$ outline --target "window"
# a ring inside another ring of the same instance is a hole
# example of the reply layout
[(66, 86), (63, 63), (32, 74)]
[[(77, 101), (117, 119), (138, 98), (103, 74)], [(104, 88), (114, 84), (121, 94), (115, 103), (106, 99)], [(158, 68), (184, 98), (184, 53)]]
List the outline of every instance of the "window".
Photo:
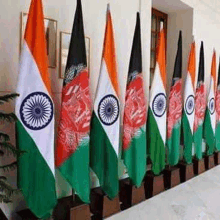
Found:
[(151, 29), (151, 47), (150, 64), (150, 84), (151, 84), (155, 68), (156, 60), (156, 51), (158, 35), (160, 31), (160, 21), (162, 20), (164, 21), (165, 39), (166, 44), (167, 42), (167, 21), (168, 15), (162, 12), (157, 10), (157, 9), (152, 8), (152, 12)]

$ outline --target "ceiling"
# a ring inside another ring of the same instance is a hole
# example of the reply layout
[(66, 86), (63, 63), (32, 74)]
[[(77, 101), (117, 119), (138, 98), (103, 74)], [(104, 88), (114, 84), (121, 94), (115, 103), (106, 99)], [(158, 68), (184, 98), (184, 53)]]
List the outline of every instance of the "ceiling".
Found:
[(190, 8), (191, 8), (191, 7), (184, 3), (180, 0), (152, 0), (152, 7), (157, 9), (163, 12), (168, 13), (173, 12), (179, 10), (186, 10)]

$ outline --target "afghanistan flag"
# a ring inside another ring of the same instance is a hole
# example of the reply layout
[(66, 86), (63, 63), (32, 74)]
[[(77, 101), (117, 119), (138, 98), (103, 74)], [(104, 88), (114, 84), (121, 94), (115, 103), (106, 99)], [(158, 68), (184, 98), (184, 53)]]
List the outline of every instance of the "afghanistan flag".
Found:
[(85, 39), (84, 36), (82, 10), (81, 1), (77, 0), (77, 4), (74, 21), (66, 67), (65, 76), (62, 93), (62, 100), (60, 120), (58, 131), (58, 136), (56, 152), (56, 165), (62, 174), (72, 187), (83, 202), (89, 203), (90, 199), (90, 179), (89, 156), (89, 136), (91, 113), (91, 105), (89, 83), (89, 78), (86, 59)]
[(195, 106), (194, 99), (195, 94), (194, 90), (195, 74), (195, 61), (196, 63), (195, 54), (195, 44), (194, 41), (191, 45), (191, 48), (188, 61), (188, 72), (186, 77), (184, 94), (184, 98), (183, 115), (182, 122), (184, 146), (184, 158), (185, 160), (188, 164), (192, 162), (192, 154), (193, 134), (194, 110)]
[(206, 142), (207, 146), (206, 152), (208, 156), (209, 155), (213, 154), (215, 149), (215, 132), (216, 122), (215, 103), (216, 83), (216, 55), (215, 51), (214, 51), (212, 59), (211, 72), (210, 86), (210, 90), (208, 96), (206, 111), (205, 115), (204, 126), (204, 138)]
[[(166, 110), (167, 106), (166, 101), (166, 68), (165, 45), (165, 41), (164, 30), (162, 26), (159, 35), (159, 40), (158, 44), (157, 51), (156, 65), (150, 95), (150, 100), (148, 114), (148, 130), (147, 134), (148, 136), (149, 150), (149, 154), (152, 164), (152, 170), (155, 175), (158, 175), (165, 167), (165, 153), (166, 131)], [(161, 21), (161, 27), (163, 24)]]
[(48, 216), (56, 204), (57, 200), (55, 186), (54, 148), (54, 106), (51, 95), (51, 87), (48, 72), (48, 64), (46, 46), (46, 42), (44, 26), (44, 20), (42, 2), (41, 0), (32, 0), (29, 12), (24, 39), (23, 47), (20, 59), (20, 66), (19, 77), (17, 87), (17, 91), (20, 95), (16, 100), (15, 112), (18, 119), (16, 123), (16, 139), (18, 148), (25, 152), (18, 160), (18, 186), (21, 190), (23, 194), (28, 207), (37, 217), (42, 218)]
[(93, 114), (92, 117), (91, 126), (90, 147), (91, 145), (90, 156), (91, 158), (90, 163), (91, 167), (96, 174), (99, 180), (101, 186), (104, 192), (108, 195), (110, 199), (114, 198), (117, 194), (119, 189), (118, 174), (118, 166), (119, 144), (119, 128), (120, 124), (119, 113), (118, 82), (116, 63), (116, 59), (114, 41), (112, 21), (109, 6), (108, 4), (107, 15), (107, 21), (106, 26), (104, 43), (103, 54), (99, 79), (96, 95)]
[(216, 94), (216, 100), (215, 98), (216, 106), (215, 104), (216, 108), (216, 128), (215, 135), (216, 143), (216, 147), (217, 151), (220, 151), (220, 63), (219, 61), (218, 77), (217, 87)]
[(198, 160), (202, 159), (202, 146), (203, 128), (203, 124), (206, 106), (206, 94), (204, 82), (204, 55), (203, 42), (201, 42), (200, 54), (199, 63), (199, 68), (197, 84), (195, 99), (195, 111), (194, 130), (194, 137), (195, 155)]
[(171, 166), (173, 166), (177, 164), (179, 160), (180, 151), (179, 153), (180, 144), (181, 122), (182, 112), (182, 33), (180, 30), (179, 34), (178, 47), (175, 63), (173, 77), (172, 84), (169, 97), (169, 103), (167, 123), (167, 137), (168, 157), (168, 161)]
[(126, 166), (128, 171), (129, 176), (134, 184), (139, 187), (141, 184), (145, 174), (146, 170), (146, 112), (146, 108), (144, 91), (143, 87), (142, 66), (141, 43), (140, 15), (137, 12), (137, 18), (130, 61), (127, 83), (125, 103), (124, 117), (123, 122), (123, 147), (122, 155)]

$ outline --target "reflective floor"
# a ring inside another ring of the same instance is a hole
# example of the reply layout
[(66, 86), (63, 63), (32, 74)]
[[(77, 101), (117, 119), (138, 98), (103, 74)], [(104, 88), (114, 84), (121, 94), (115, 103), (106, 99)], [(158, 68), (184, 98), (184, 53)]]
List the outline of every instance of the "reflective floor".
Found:
[(175, 187), (160, 194), (137, 205), (130, 208), (111, 217), (107, 218), (109, 220), (176, 220), (220, 220), (220, 165), (219, 165), (192, 179)]

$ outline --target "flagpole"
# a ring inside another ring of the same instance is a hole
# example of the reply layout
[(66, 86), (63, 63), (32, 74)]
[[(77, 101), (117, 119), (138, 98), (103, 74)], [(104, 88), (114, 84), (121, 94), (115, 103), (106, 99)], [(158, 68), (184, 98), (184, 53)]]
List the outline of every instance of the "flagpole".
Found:
[(139, 0), (139, 13), (141, 13), (141, 0)]

